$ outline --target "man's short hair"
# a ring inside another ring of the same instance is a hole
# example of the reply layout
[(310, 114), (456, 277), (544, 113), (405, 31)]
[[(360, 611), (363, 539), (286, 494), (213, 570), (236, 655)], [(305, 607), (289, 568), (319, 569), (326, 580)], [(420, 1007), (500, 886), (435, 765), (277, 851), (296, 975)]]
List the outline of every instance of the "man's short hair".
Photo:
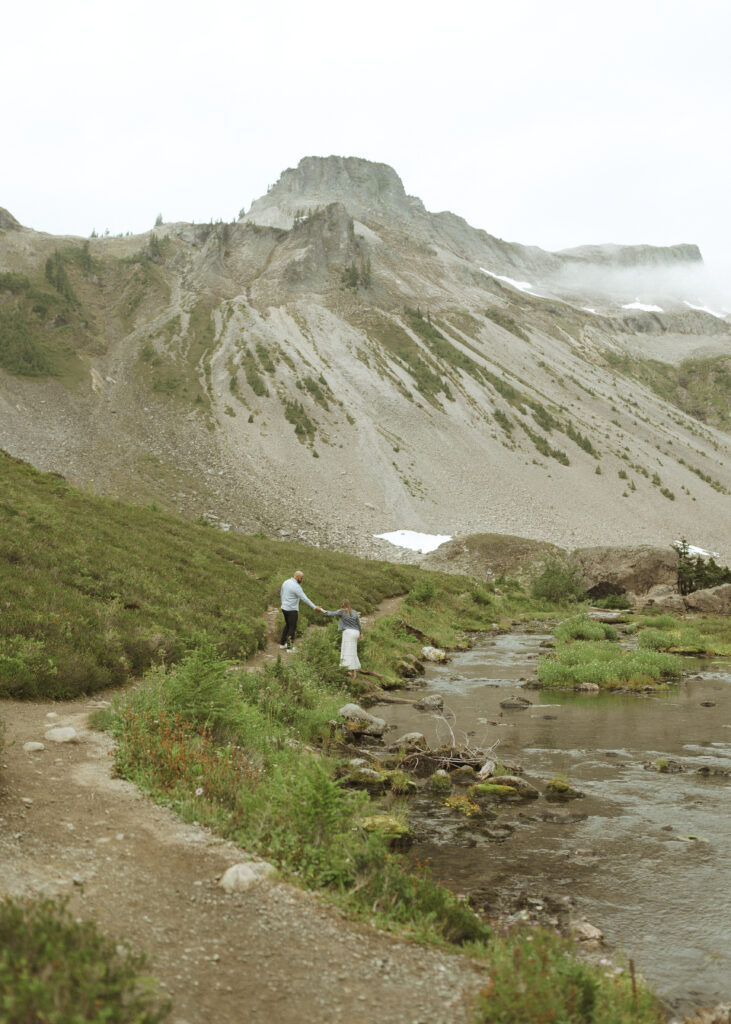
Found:
[(298, 569), (293, 574), (294, 577), (300, 576), (304, 576), (304, 575), (303, 571)]

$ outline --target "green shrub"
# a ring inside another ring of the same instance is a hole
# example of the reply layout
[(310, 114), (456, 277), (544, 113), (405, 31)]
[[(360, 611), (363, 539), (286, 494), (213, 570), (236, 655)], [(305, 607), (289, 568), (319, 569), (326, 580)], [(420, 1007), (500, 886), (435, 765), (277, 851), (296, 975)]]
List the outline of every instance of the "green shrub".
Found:
[(635, 975), (633, 969), (608, 971), (600, 965), (594, 965), (573, 956), (570, 942), (554, 933), (533, 928), (526, 928), (514, 932), (489, 950), (490, 980), (479, 996), (475, 1021), (479, 1024), (532, 1024), (551, 1021), (561, 1024), (659, 1024), (666, 1019), (657, 1002)]
[(411, 604), (427, 604), (431, 603), (436, 594), (436, 586), (432, 579), (425, 577), (417, 582), (410, 590), (406, 598), (404, 603)]
[(531, 596), (537, 599), (544, 600), (554, 604), (564, 604), (584, 600), (586, 595), (581, 582), (579, 569), (566, 559), (556, 555), (550, 555), (544, 560), (542, 571), (533, 581), (531, 587)]
[(20, 903), (6, 898), (0, 904), (0, 1018), (7, 1024), (27, 1024), (31, 1022), (96, 1022), (102, 1024), (154, 1024), (165, 1019), (170, 1013), (169, 1003), (158, 998), (149, 978), (141, 974), (147, 963), (145, 955), (135, 955), (117, 942), (99, 934), (94, 923), (73, 920), (64, 903), (46, 899)]
[(581, 639), (586, 640), (616, 640), (618, 635), (616, 630), (610, 625), (592, 620), (586, 615), (579, 615), (565, 621), (555, 628), (554, 633), (557, 640), (564, 641)]
[(493, 595), (480, 586), (475, 586), (470, 591), (470, 597), (475, 604), (482, 606), (489, 606), (493, 604)]
[(676, 636), (665, 629), (643, 629), (640, 633), (638, 639), (638, 647), (658, 651), (662, 651), (666, 650), (674, 644)]
[(593, 602), (595, 606), (601, 608), (609, 610), (626, 610), (632, 607), (631, 602), (622, 594), (610, 594), (598, 599)]

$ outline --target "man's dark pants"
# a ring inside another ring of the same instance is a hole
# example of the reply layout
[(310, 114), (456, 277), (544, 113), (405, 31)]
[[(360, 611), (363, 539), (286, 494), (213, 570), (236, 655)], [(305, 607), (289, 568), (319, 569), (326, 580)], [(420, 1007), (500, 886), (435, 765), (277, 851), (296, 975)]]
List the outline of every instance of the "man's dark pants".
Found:
[(298, 618), (298, 610), (282, 610), (285, 622), (280, 642), (281, 645), (286, 645), (289, 636), (293, 645), (294, 644), (295, 634)]

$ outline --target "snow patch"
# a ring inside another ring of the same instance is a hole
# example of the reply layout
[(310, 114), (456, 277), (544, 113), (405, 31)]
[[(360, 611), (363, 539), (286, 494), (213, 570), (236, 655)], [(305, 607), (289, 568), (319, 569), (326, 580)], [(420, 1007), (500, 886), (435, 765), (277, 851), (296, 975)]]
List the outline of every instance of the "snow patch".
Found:
[(714, 311), (706, 306), (700, 305), (695, 305), (684, 299), (684, 304), (691, 309), (704, 312), (721, 319), (726, 319), (726, 313)]
[(651, 312), (657, 312), (661, 313), (665, 311), (660, 306), (640, 302), (638, 299), (634, 302), (622, 305), (622, 309), (630, 309)]
[(383, 539), (396, 546), (419, 552), (425, 554), (435, 550), (444, 543), (451, 540), (452, 536), (444, 535), (434, 535), (405, 530), (400, 530), (373, 536), (379, 539)]
[(499, 275), (489, 271), (481, 267), (479, 269), (484, 273), (496, 279), (507, 283), (513, 287), (525, 292), (534, 293), (534, 286), (528, 282), (522, 281), (518, 281), (507, 276)]
[[(696, 546), (688, 544), (687, 547), (688, 554), (693, 555), (699, 555), (705, 558), (719, 558), (719, 552), (710, 552)], [(674, 546), (681, 546), (681, 541), (675, 541)]]

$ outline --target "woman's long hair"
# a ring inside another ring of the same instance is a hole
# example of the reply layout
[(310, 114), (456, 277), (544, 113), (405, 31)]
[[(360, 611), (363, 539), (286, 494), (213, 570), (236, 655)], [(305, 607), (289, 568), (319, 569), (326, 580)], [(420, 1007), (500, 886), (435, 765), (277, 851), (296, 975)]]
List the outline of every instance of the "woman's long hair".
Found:
[(348, 615), (352, 615), (352, 607), (350, 601), (346, 598), (341, 601), (341, 609), (345, 610)]

